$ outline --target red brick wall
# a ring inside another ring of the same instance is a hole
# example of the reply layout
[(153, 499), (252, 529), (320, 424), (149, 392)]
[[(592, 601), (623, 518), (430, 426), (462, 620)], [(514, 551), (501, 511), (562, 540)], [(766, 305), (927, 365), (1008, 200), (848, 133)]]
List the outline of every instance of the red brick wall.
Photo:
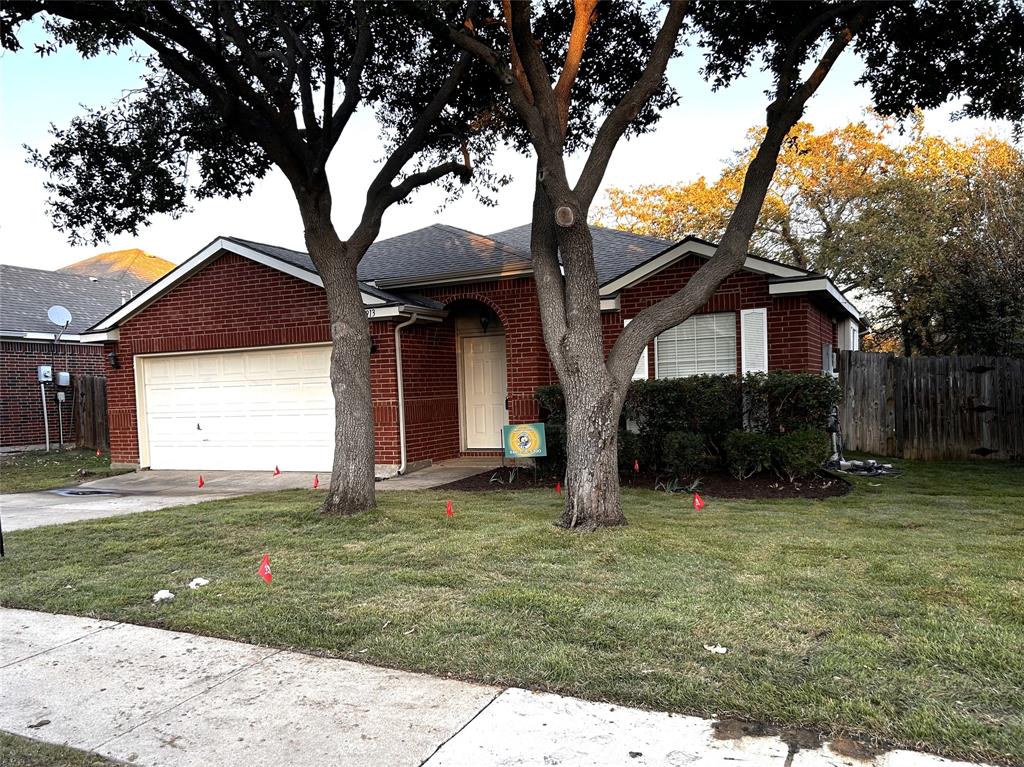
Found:
[(422, 294), (448, 305), (458, 301), (477, 302), (491, 308), (501, 321), (505, 331), (507, 382), (507, 393), (509, 400), (509, 422), (514, 424), (534, 422), (539, 416), (539, 408), (535, 398), (536, 388), (556, 380), (543, 341), (537, 297), (532, 277), (504, 279), (469, 285), (443, 286), (421, 290)]
[[(232, 254), (226, 254), (123, 325), (116, 349), (122, 369), (108, 371), (108, 394), (113, 458), (119, 462), (138, 463), (133, 356), (140, 353), (198, 351), (330, 341), (326, 302), (322, 289)], [(460, 443), (455, 325), (451, 316), (442, 323), (412, 325), (402, 330), (408, 459), (413, 462), (429, 458), (436, 460), (457, 455)], [(471, 285), (441, 286), (419, 291), (453, 309), (462, 306), (473, 312), (473, 302), (489, 306), (505, 328), (509, 420), (513, 423), (531, 422), (539, 417), (535, 388), (556, 380), (543, 343), (537, 298), (531, 277), (503, 279)], [(803, 297), (771, 298), (764, 275), (741, 273), (727, 279), (704, 309), (709, 312), (734, 311), (751, 308), (767, 307), (769, 328), (769, 369), (820, 370), (820, 343), (832, 341), (834, 330), (830, 319)], [(382, 465), (399, 463), (397, 389), (393, 332), (396, 320), (370, 323), (376, 350), (370, 359), (376, 430), (376, 462)], [(602, 316), (606, 350), (621, 331), (622, 321), (681, 287), (703, 262), (693, 256), (621, 293), (621, 312)], [(654, 348), (649, 351), (649, 374), (654, 377)]]
[(458, 456), (460, 451), (460, 419), (455, 327), (450, 318), (444, 322), (409, 326), (402, 330), (403, 374), (406, 418), (407, 461), (412, 462), (430, 459), (441, 460)]
[[(831, 343), (833, 332), (831, 319), (811, 304), (807, 297), (772, 298), (769, 294), (768, 276), (742, 271), (726, 279), (700, 313), (735, 312), (737, 327), (737, 372), (741, 366), (741, 336), (739, 324), (739, 312), (746, 309), (767, 308), (769, 364), (769, 370), (821, 371), (821, 343)], [(620, 293), (620, 313), (605, 315), (603, 319), (604, 343), (607, 354), (623, 327), (623, 320), (636, 316), (641, 310), (679, 290), (705, 261), (695, 256), (690, 256)], [(648, 374), (652, 379), (655, 374), (655, 354), (653, 341), (648, 348)]]
[[(52, 363), (52, 345), (44, 342), (4, 341), (0, 343), (0, 446), (40, 445), (46, 442), (40, 388), (37, 378), (37, 366)], [(78, 375), (104, 375), (103, 347), (96, 345), (59, 344), (53, 369), (55, 378), (58, 370), (72, 373), (72, 385)], [(50, 439), (52, 443), (59, 443), (59, 422), (57, 405), (54, 400), (55, 386), (47, 383), (47, 391)], [(73, 387), (68, 393), (63, 408), (65, 442), (74, 442), (72, 417)]]
[[(109, 346), (116, 352), (120, 366), (116, 371), (108, 366), (108, 413), (111, 435), (111, 455), (115, 462), (139, 463), (138, 432), (133, 358), (137, 353), (182, 352), (322, 342), (331, 341), (325, 295), (321, 288), (233, 254), (225, 254), (121, 326), (119, 342)], [(390, 322), (373, 322), (370, 331), (379, 350), (371, 356), (371, 373), (375, 404), (377, 460), (383, 463), (397, 462), (397, 394), (394, 383), (394, 348)]]

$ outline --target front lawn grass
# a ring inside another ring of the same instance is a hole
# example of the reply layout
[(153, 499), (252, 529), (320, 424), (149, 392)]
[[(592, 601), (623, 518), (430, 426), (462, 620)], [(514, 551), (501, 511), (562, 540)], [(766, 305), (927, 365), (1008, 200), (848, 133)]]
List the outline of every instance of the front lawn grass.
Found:
[(109, 455), (105, 454), (97, 456), (94, 449), (64, 449), (55, 448), (49, 452), (43, 450), (4, 454), (0, 455), (0, 493), (16, 493), (74, 486), (83, 482), (114, 475), (128, 470), (111, 470)]
[[(10, 606), (109, 618), (331, 655), (501, 685), (516, 685), (638, 706), (807, 727), (962, 757), (1014, 763), (1024, 758), (1024, 466), (978, 462), (969, 464), (906, 463), (903, 477), (857, 480), (850, 495), (821, 501), (728, 501), (709, 498), (704, 512), (692, 511), (689, 496), (636, 490), (623, 493), (629, 526), (588, 535), (554, 528), (561, 498), (551, 491), (443, 494), (437, 491), (378, 494), (379, 510), (356, 518), (318, 517), (318, 492), (292, 491), (14, 533), (8, 536), (8, 558), (0, 564), (0, 603)], [(262, 554), (269, 552), (275, 579), (268, 587), (255, 575)], [(149, 599), (161, 587), (177, 593), (175, 601), (155, 607)], [(196, 575), (212, 579), (211, 585), (193, 592), (184, 585)], [(457, 516), (446, 521), (443, 502), (451, 496)], [(703, 649), (715, 643), (729, 648), (725, 655)]]
[(112, 761), (95, 754), (74, 749), (45, 743), (0, 731), (0, 767), (115, 767), (121, 763)]

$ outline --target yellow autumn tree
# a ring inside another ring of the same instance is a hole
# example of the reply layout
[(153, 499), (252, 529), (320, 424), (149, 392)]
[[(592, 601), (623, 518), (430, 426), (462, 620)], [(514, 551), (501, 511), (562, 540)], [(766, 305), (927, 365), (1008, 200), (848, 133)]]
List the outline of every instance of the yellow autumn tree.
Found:
[[(1017, 147), (991, 135), (964, 141), (927, 134), (922, 113), (917, 112), (904, 133), (873, 117), (819, 134), (809, 122), (796, 124), (784, 147), (750, 245), (753, 253), (827, 274), (843, 289), (855, 289), (863, 305), (870, 308), (873, 332), (868, 341), (876, 350), (939, 354), (953, 353), (1024, 354), (1024, 219), (1024, 155)], [(728, 161), (717, 180), (609, 190), (607, 205), (600, 209), (597, 223), (670, 240), (693, 234), (717, 242), (741, 191), (744, 173), (762, 132), (751, 128), (746, 147)]]
[[(858, 204), (875, 179), (885, 174), (900, 161), (900, 154), (884, 141), (891, 128), (883, 124), (874, 127), (863, 121), (819, 134), (809, 122), (795, 125), (781, 153), (775, 177), (764, 203), (751, 246), (753, 252), (806, 268), (829, 269), (821, 260), (827, 256), (826, 244), (841, 223), (856, 214)], [(690, 234), (717, 241), (725, 228), (738, 199), (747, 166), (762, 137), (763, 128), (751, 128), (745, 146), (728, 161), (720, 177), (711, 183), (704, 176), (694, 182), (665, 185), (644, 185), (630, 189), (610, 188), (607, 205), (599, 210), (597, 223), (666, 239), (679, 239)]]

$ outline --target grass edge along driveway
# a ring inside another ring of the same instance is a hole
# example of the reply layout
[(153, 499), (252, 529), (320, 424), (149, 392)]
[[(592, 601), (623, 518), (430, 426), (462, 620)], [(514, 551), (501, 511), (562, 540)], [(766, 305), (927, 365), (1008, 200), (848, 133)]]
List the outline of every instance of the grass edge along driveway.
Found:
[(74, 486), (84, 482), (124, 473), (129, 470), (111, 469), (109, 455), (90, 449), (61, 448), (55, 447), (49, 452), (41, 450), (0, 454), (0, 493), (6, 494), (37, 491)]
[[(1015, 763), (1024, 753), (1024, 466), (980, 462), (967, 464), (906, 463), (903, 477), (858, 481), (850, 496), (818, 501), (729, 501), (709, 498), (706, 510), (695, 513), (686, 497), (633, 489), (623, 492), (629, 527), (586, 535), (554, 528), (561, 498), (551, 491), (441, 494), (435, 491), (378, 494), (379, 510), (352, 519), (316, 516), (317, 493), (290, 491), (9, 534), (9, 558), (0, 563), (0, 603), (10, 606), (120, 620), (323, 654), (499, 685), (513, 685), (657, 709), (805, 727), (963, 758)], [(270, 553), (275, 580), (268, 587), (255, 574), (261, 555)], [(178, 594), (173, 603), (156, 606), (149, 599), (161, 587)], [(210, 586), (191, 592), (184, 585), (196, 575), (212, 579)], [(443, 514), (447, 497), (455, 502), (454, 520)], [(729, 649), (724, 655), (704, 649), (716, 643)]]

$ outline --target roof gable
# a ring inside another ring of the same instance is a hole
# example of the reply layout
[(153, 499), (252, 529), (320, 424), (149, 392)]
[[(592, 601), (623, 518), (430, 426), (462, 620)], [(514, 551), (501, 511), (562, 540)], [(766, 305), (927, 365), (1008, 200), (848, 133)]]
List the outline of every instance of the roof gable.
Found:
[[(89, 330), (94, 333), (102, 333), (113, 330), (157, 300), (225, 253), (231, 253), (256, 262), (275, 270), (323, 288), (323, 283), (309, 256), (300, 252), (231, 237), (220, 237), (129, 301), (93, 324)], [(440, 311), (441, 305), (429, 299), (395, 294), (361, 282), (360, 287), (364, 306), (378, 310), (389, 308), (401, 310), (407, 307), (427, 313)]]

